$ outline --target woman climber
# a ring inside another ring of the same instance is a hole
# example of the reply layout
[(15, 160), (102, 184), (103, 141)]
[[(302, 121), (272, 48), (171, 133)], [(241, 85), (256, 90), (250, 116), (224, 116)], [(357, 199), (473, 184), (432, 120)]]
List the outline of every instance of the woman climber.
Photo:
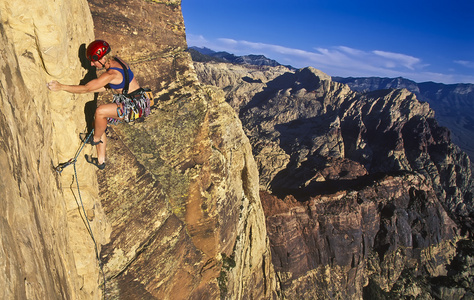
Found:
[[(90, 138), (86, 142), (97, 146), (97, 158), (86, 157), (87, 161), (95, 165), (101, 170), (105, 168), (106, 142), (107, 140), (105, 131), (109, 122), (115, 119), (127, 122), (132, 121), (137, 115), (138, 110), (145, 110), (149, 113), (149, 100), (148, 107), (144, 90), (140, 87), (129, 66), (126, 66), (121, 59), (109, 55), (111, 48), (107, 42), (100, 40), (95, 40), (87, 46), (86, 53), (87, 59), (91, 62), (91, 66), (107, 70), (97, 78), (84, 85), (70, 85), (62, 84), (54, 80), (46, 84), (51, 91), (63, 91), (80, 94), (85, 93), (105, 92), (107, 86), (114, 90), (114, 103), (103, 104), (98, 106), (95, 112), (94, 121), (94, 134), (92, 139)], [(128, 78), (128, 83), (127, 85), (126, 78)]]

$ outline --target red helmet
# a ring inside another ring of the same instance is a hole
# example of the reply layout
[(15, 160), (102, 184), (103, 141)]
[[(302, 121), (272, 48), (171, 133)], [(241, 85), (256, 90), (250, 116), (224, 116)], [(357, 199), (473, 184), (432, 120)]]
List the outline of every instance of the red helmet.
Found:
[(102, 40), (96, 40), (92, 42), (91, 42), (87, 48), (86, 51), (86, 56), (88, 60), (93, 61), (98, 61), (108, 53), (109, 53), (111, 49), (108, 43)]

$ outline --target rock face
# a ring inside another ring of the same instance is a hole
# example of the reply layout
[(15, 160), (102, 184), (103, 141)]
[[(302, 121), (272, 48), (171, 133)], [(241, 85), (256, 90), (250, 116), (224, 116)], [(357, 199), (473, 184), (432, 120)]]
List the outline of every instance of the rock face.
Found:
[(234, 112), (224, 101), (218, 102), (218, 97), (206, 98), (198, 86), (191, 86), (169, 96), (174, 99), (161, 104), (145, 122), (130, 126), (118, 126), (114, 131), (108, 159), (110, 166), (99, 177), (102, 202), (108, 220), (112, 226), (110, 242), (104, 245), (101, 254), (109, 281), (110, 294), (117, 298), (140, 298), (173, 299), (236, 297), (240, 295), (251, 295), (256, 298), (271, 297), (271, 271), (270, 254), (265, 233), (264, 218), (258, 194), (258, 175), (248, 140), (240, 129), (239, 121)]
[[(79, 145), (78, 136), (84, 125), (83, 106), (89, 97), (62, 93), (51, 94), (45, 84), (52, 79), (59, 79), (66, 83), (78, 83), (85, 73), (76, 55), (81, 42), (93, 38), (92, 17), (85, 1), (22, 1), (18, 2), (0, 1), (0, 63), (2, 71), (0, 75), (0, 161), (2, 170), (0, 177), (1, 219), (0, 260), (0, 299), (100, 299), (98, 266), (93, 242), (86, 228), (83, 211), (78, 209), (82, 200), (97, 243), (105, 242), (107, 227), (98, 197), (98, 187), (94, 169), (87, 165), (83, 159), (76, 163), (77, 175), (80, 185), (80, 194), (76, 187), (76, 177), (73, 166), (66, 168), (60, 176), (53, 167), (72, 158)], [(81, 26), (76, 26), (72, 19), (81, 20)]]
[[(93, 19), (95, 38), (107, 40), (110, 44), (113, 54), (122, 58), (140, 73), (140, 85), (148, 87), (157, 92), (173, 83), (175, 83), (180, 73), (186, 72), (178, 67), (184, 65), (180, 62), (183, 58), (188, 59), (188, 55), (182, 55), (186, 47), (184, 20), (182, 16), (180, 0), (148, 1), (137, 0), (127, 1), (95, 0), (89, 0), (89, 4)], [(187, 68), (188, 64), (183, 66)]]
[[(240, 66), (237, 74), (227, 70), (222, 64), (208, 63), (194, 63), (201, 82), (217, 85), (226, 92), (226, 99), (239, 113), (245, 130), (250, 139), (260, 174), (260, 186), (272, 251), (272, 260), (280, 282), (283, 295), (288, 298), (352, 298), (416, 297), (426, 294), (433, 298), (447, 296), (458, 288), (453, 285), (439, 290), (439, 278), (450, 275), (445, 267), (456, 254), (455, 240), (464, 235), (472, 236), (473, 201), (469, 157), (450, 141), (449, 131), (438, 125), (428, 104), (419, 102), (414, 94), (405, 89), (376, 91), (362, 94), (350, 90), (348, 86), (331, 81), (329, 77), (317, 70), (309, 68), (281, 73), (279, 68), (272, 74), (270, 69)], [(468, 296), (473, 289), (460, 287), (459, 294)], [(463, 278), (469, 281), (473, 275), (466, 271)], [(466, 263), (465, 268), (473, 267), (471, 263)], [(243, 76), (260, 81), (245, 80)]]
[[(274, 298), (278, 289), (275, 277), (258, 188), (258, 173), (249, 142), (233, 109), (224, 101), (223, 94), (214, 88), (201, 86), (196, 79), (189, 54), (185, 52), (185, 35), (179, 1), (48, 1), (36, 4), (1, 1), (1, 59), (0, 162), (2, 167), (0, 192), (2, 197), (0, 274), (2, 299), (122, 299), (207, 299)], [(59, 173), (52, 168), (72, 158), (80, 146), (79, 134), (89, 125), (90, 107), (110, 99), (110, 94), (100, 97), (49, 92), (45, 83), (53, 79), (70, 84), (83, 82), (94, 75), (81, 58), (86, 44), (95, 38), (108, 40), (115, 54), (129, 61), (140, 83), (153, 89), (158, 103), (145, 121), (129, 125), (122, 124), (110, 129), (106, 171), (100, 171), (85, 162), (83, 154), (95, 154), (95, 149), (85, 146), (76, 162)]]

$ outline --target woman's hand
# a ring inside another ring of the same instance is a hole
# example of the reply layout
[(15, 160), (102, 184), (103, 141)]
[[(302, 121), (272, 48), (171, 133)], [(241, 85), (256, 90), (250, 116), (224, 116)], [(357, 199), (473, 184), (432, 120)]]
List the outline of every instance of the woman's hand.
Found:
[(48, 83), (47, 82), (47, 87), (52, 91), (58, 91), (62, 90), (62, 86), (63, 86), (62, 84), (55, 80), (52, 81)]

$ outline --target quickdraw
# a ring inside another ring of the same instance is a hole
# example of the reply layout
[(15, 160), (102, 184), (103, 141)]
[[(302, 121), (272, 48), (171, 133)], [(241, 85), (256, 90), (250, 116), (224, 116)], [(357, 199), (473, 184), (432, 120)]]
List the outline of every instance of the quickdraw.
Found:
[(61, 163), (57, 166), (53, 168), (54, 170), (60, 174), (61, 174), (64, 169), (65, 168), (70, 165), (74, 163), (74, 167), (77, 160), (77, 159), (85, 145), (93, 135), (94, 130), (91, 130), (91, 131), (82, 141), (80, 148), (77, 150), (75, 155), (74, 158), (69, 159), (67, 162)]

